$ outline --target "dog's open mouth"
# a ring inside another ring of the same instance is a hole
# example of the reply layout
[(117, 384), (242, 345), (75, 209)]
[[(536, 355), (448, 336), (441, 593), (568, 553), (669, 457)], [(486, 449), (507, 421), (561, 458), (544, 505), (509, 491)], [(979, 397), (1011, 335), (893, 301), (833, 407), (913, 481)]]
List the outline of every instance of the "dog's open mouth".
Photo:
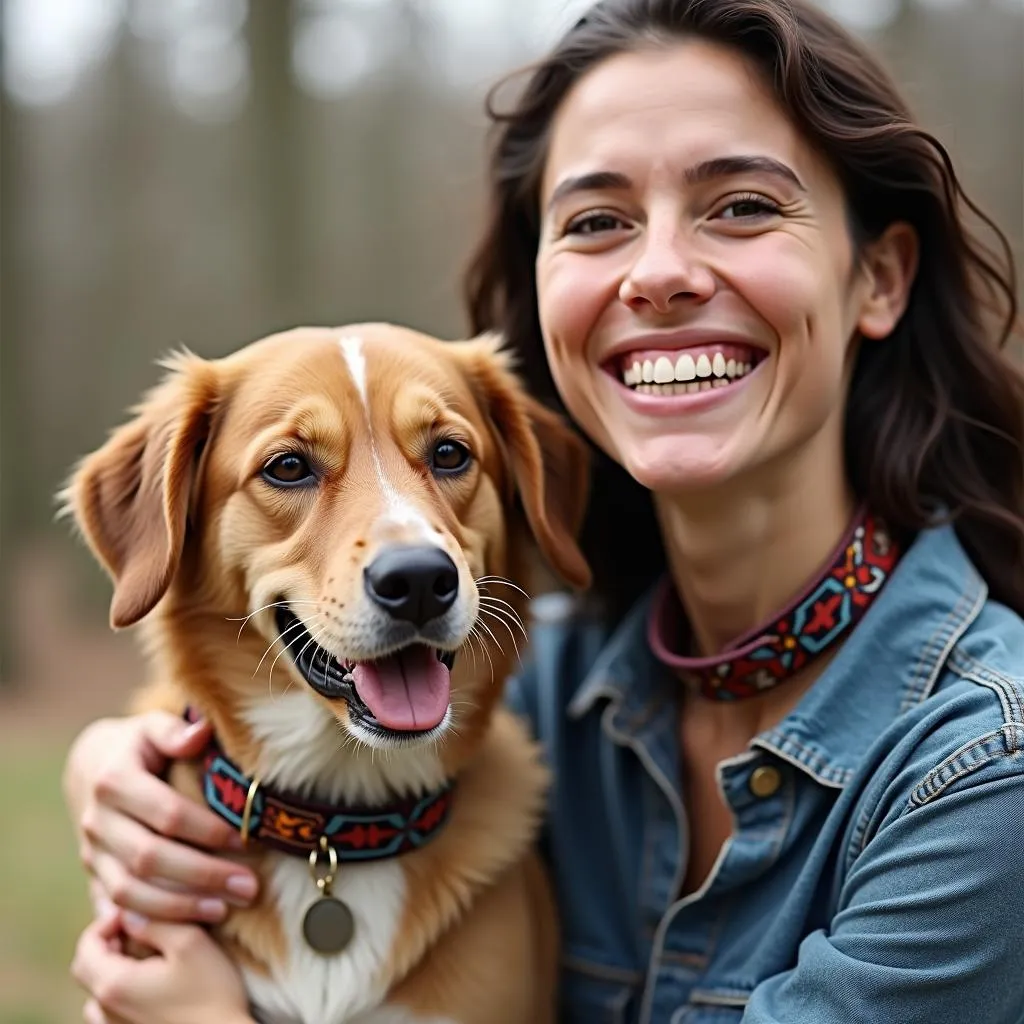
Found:
[(298, 617), (283, 606), (276, 608), (276, 624), (282, 641), (305, 680), (316, 692), (329, 699), (344, 699), (360, 724), (376, 731), (408, 735), (433, 731), (444, 719), (450, 703), (450, 670), (454, 661), (454, 652), (437, 650), (424, 644), (414, 643), (379, 659), (353, 663), (341, 661), (315, 642)]

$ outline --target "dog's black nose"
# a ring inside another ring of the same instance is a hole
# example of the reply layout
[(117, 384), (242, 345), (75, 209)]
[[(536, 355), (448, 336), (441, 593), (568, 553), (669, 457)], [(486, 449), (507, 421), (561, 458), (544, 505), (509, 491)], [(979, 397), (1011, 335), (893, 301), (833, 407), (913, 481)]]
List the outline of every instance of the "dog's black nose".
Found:
[(455, 601), (458, 591), (458, 571), (453, 561), (442, 549), (432, 546), (396, 546), (384, 550), (364, 569), (364, 586), (370, 598), (393, 617), (420, 626), (446, 612)]

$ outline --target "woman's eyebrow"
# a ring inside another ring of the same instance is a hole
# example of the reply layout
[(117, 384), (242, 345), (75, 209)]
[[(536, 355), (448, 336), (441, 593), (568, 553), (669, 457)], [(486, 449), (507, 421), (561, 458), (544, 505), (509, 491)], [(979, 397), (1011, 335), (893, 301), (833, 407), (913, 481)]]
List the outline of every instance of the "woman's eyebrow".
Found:
[(739, 155), (715, 158), (699, 163), (684, 170), (684, 180), (689, 184), (699, 184), (717, 178), (746, 173), (756, 173), (767, 174), (781, 178), (806, 193), (806, 188), (792, 169), (786, 164), (774, 158), (762, 155)]
[(561, 199), (570, 194), (583, 191), (616, 190), (626, 190), (632, 187), (632, 180), (623, 173), (608, 171), (595, 171), (563, 179), (554, 189), (547, 205), (549, 210)]
[[(684, 181), (690, 185), (704, 183), (714, 179), (745, 173), (757, 173), (768, 174), (782, 179), (806, 193), (806, 188), (792, 169), (784, 163), (774, 158), (761, 155), (740, 155), (715, 158), (688, 167), (683, 174)], [(570, 194), (583, 191), (626, 190), (633, 186), (632, 179), (620, 172), (602, 170), (564, 178), (554, 189), (547, 205), (549, 210), (560, 200)]]

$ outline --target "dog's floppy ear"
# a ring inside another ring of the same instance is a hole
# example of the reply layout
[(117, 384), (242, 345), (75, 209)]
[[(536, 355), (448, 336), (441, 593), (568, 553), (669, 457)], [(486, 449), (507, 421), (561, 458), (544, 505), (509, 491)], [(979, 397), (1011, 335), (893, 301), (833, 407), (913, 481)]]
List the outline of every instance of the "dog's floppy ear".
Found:
[(81, 461), (62, 495), (66, 511), (73, 515), (88, 544), (115, 582), (109, 618), (114, 629), (132, 625), (151, 611), (168, 589), (178, 567), (184, 544), (189, 506), (200, 451), (209, 433), (211, 417), (217, 400), (217, 382), (213, 364), (186, 353), (167, 360), (168, 375), (133, 411), (135, 418), (115, 431), (101, 448)]
[(500, 339), (488, 336), (459, 344), (465, 356), (471, 382), (494, 426), (495, 433), (503, 449), (529, 525), (541, 551), (551, 567), (569, 584), (582, 589), (589, 585), (592, 574), (576, 540), (587, 506), (589, 475), (589, 453), (585, 443), (559, 416), (528, 394), (510, 370), (508, 355), (499, 351)]

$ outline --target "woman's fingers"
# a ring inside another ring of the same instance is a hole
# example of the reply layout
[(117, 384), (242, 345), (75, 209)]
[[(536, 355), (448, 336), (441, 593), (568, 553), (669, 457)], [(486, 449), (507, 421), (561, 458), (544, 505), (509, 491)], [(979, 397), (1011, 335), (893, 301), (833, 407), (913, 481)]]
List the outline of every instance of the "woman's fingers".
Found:
[(194, 757), (201, 753), (208, 743), (212, 732), (210, 724), (203, 719), (190, 724), (184, 718), (162, 711), (154, 711), (138, 716), (143, 744), (143, 762), (150, 771), (160, 772), (165, 761)]
[(214, 942), (206, 930), (198, 926), (187, 926), (154, 920), (141, 915), (126, 913), (122, 919), (125, 933), (133, 939), (155, 951), (158, 955), (166, 957), (179, 957), (197, 954), (219, 955)]
[(154, 921), (129, 912), (117, 912), (115, 926), (154, 953), (141, 960), (125, 956), (113, 948), (110, 922), (98, 921), (88, 925), (78, 941), (71, 972), (97, 1004), (86, 1012), (105, 1024), (123, 1019), (139, 1024), (201, 1024), (206, 1021), (251, 1020), (246, 1013), (247, 1002), (239, 970), (202, 927)]
[(93, 870), (109, 899), (121, 908), (158, 919), (178, 922), (198, 921), (214, 923), (224, 920), (227, 910), (226, 900), (217, 896), (173, 891), (135, 877), (127, 871), (119, 859), (105, 850), (98, 850), (93, 856)]
[(84, 1006), (83, 1014), (83, 1018), (86, 1024), (110, 1024), (110, 1020), (96, 1001), (95, 999), (89, 999)]
[(256, 876), (247, 868), (225, 858), (212, 855), (154, 833), (130, 818), (108, 812), (99, 833), (102, 838), (90, 857), (94, 865), (99, 852), (110, 854), (137, 880), (196, 896), (215, 896), (237, 905), (248, 905), (255, 896), (257, 889)]
[[(88, 795), (80, 819), (82, 860), (114, 904), (143, 914), (166, 920), (216, 922), (224, 918), (227, 902), (245, 906), (256, 896), (257, 880), (252, 870), (204, 851), (239, 850), (242, 844), (236, 831), (205, 807), (187, 798), (151, 773), (164, 765), (167, 755), (193, 753), (208, 741), (208, 725), (191, 726), (172, 715), (156, 713), (128, 721), (105, 722), (103, 731), (84, 737), (79, 749), (82, 775), (91, 777)], [(91, 769), (98, 761), (97, 747), (108, 745), (106, 763)]]
[(241, 839), (237, 831), (207, 808), (187, 798), (156, 777), (143, 771), (127, 772), (116, 767), (102, 773), (96, 784), (96, 800), (87, 810), (82, 823), (83, 829), (92, 840), (102, 839), (102, 832), (95, 818), (100, 808), (107, 806), (131, 817), (164, 836), (210, 849), (242, 849)]
[(116, 994), (121, 957), (117, 951), (111, 948), (110, 932), (111, 924), (116, 918), (111, 914), (89, 924), (79, 937), (71, 966), (71, 973), (75, 980), (98, 1001), (105, 1002), (112, 991)]
[(78, 941), (71, 967), (72, 976), (91, 995), (83, 1007), (83, 1018), (87, 1024), (125, 1024), (125, 1018), (116, 1014), (113, 1008), (122, 1005), (138, 983), (133, 971), (139, 962), (126, 959), (121, 952), (122, 916), (119, 911), (98, 918), (85, 929)]
[(88, 890), (94, 913), (97, 918), (105, 918), (117, 910), (100, 881), (92, 871), (93, 857), (90, 853), (89, 863)]

